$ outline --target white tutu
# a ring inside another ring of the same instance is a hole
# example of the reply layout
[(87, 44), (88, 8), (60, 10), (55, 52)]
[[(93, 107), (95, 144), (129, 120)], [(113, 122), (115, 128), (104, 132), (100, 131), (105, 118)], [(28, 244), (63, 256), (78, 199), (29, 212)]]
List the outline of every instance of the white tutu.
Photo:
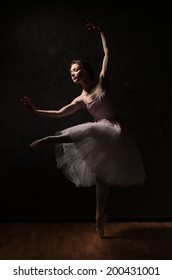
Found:
[(133, 186), (142, 184), (145, 179), (145, 172), (140, 153), (132, 137), (125, 126), (118, 122), (111, 122), (103, 118), (101, 121), (95, 122), (89, 122), (70, 127), (64, 130), (57, 132), (56, 135), (63, 134), (70, 135), (74, 143), (56, 144), (55, 149), (57, 168), (60, 168), (68, 179), (77, 186), (91, 186), (96, 184), (96, 177), (111, 185), (118, 186)]

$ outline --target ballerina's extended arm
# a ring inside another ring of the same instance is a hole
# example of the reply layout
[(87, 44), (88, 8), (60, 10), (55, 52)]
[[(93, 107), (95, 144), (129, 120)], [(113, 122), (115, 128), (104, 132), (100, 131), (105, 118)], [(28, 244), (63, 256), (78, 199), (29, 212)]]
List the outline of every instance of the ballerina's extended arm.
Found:
[(98, 25), (90, 21), (87, 21), (87, 26), (88, 30), (92, 30), (100, 33), (102, 44), (104, 55), (102, 64), (102, 68), (99, 75), (99, 80), (103, 82), (106, 78), (108, 73), (108, 69), (109, 55), (109, 50), (106, 37), (104, 32), (101, 26), (100, 28), (100, 25)]
[(66, 116), (72, 114), (77, 111), (81, 108), (83, 107), (83, 103), (80, 98), (80, 97), (75, 98), (71, 103), (65, 106), (58, 110), (45, 110), (37, 109), (32, 103), (30, 98), (25, 96), (19, 100), (31, 111), (37, 115), (45, 116), (47, 117), (58, 118)]

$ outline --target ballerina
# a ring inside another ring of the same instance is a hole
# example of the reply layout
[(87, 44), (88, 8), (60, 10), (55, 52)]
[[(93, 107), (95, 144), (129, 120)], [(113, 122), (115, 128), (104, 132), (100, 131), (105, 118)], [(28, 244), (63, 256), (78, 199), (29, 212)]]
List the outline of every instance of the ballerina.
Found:
[(104, 225), (107, 219), (105, 211), (109, 190), (109, 186), (119, 186), (124, 187), (142, 185), (145, 180), (145, 171), (140, 152), (131, 134), (119, 116), (115, 104), (114, 100), (108, 90), (108, 83), (107, 83), (109, 59), (109, 50), (105, 33), (101, 26), (90, 21), (86, 21), (88, 30), (98, 32), (100, 36), (104, 53), (102, 61), (102, 66), (99, 75), (95, 79), (93, 69), (87, 61), (76, 59), (71, 61), (70, 69), (70, 73), (73, 83), (81, 85), (81, 94), (74, 99), (71, 103), (57, 110), (49, 110), (37, 109), (32, 103), (31, 98), (24, 96), (20, 100), (26, 107), (37, 115), (56, 118), (60, 118), (72, 114), (81, 109), (86, 109), (94, 120), (69, 127), (52, 135), (37, 140), (30, 144), (30, 148), (35, 151), (54, 145), (57, 164), (57, 168), (61, 169), (67, 178), (78, 187), (81, 186), (86, 187), (96, 185), (96, 229), (100, 237), (104, 238)]

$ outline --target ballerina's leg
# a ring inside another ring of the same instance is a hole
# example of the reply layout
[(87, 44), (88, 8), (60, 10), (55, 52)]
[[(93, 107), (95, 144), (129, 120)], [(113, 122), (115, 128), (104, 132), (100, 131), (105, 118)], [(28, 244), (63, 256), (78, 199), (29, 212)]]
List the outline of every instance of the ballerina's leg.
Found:
[(31, 143), (29, 146), (31, 149), (36, 151), (37, 150), (41, 150), (41, 149), (50, 147), (58, 143), (71, 143), (73, 142), (70, 136), (68, 135), (60, 135), (56, 136), (48, 136), (37, 140)]
[(103, 238), (104, 234), (104, 223), (106, 222), (107, 218), (108, 217), (104, 214), (109, 191), (109, 185), (106, 183), (97, 178), (96, 191), (96, 229), (100, 237)]

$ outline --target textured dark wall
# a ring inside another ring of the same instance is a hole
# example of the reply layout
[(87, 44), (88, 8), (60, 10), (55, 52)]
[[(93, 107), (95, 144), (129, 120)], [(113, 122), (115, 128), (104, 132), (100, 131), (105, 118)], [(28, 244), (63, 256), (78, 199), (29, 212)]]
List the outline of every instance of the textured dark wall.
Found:
[(142, 154), (147, 176), (147, 186), (142, 189), (122, 190), (112, 189), (107, 210), (110, 217), (117, 218), (124, 217), (172, 217), (170, 174), (171, 147), (170, 134), (170, 109), (171, 105), (170, 92), (170, 39), (169, 20), (167, 16), (168, 7), (161, 4), (150, 2), (148, 6), (136, 6), (132, 7), (121, 4), (94, 7), (87, 1), (83, 3), (46, 1), (38, 3), (30, 4), (13, 3), (1, 9), (1, 50), (0, 117), (1, 134), (0, 141), (1, 167), (0, 171), (1, 189), (0, 217), (10, 219), (20, 218), (27, 219), (90, 218), (94, 217), (95, 207), (95, 187), (87, 188), (77, 188), (66, 179), (60, 171), (56, 169), (54, 148), (36, 153), (32, 153), (27, 146), (35, 139), (52, 134), (61, 129), (86, 121), (91, 119), (86, 112), (80, 111), (71, 116), (60, 119), (54, 119), (35, 116), (25, 109), (19, 101), (23, 95), (30, 96), (37, 107), (51, 109), (59, 108), (72, 100), (80, 92), (80, 88), (72, 84), (69, 74), (69, 63), (74, 58), (83, 58), (89, 60), (97, 74), (100, 69), (102, 56), (101, 42), (98, 34), (87, 32), (84, 21), (88, 18), (102, 24), (107, 34), (111, 51), (112, 66), (110, 83), (113, 95), (118, 105), (121, 115), (132, 130)]

